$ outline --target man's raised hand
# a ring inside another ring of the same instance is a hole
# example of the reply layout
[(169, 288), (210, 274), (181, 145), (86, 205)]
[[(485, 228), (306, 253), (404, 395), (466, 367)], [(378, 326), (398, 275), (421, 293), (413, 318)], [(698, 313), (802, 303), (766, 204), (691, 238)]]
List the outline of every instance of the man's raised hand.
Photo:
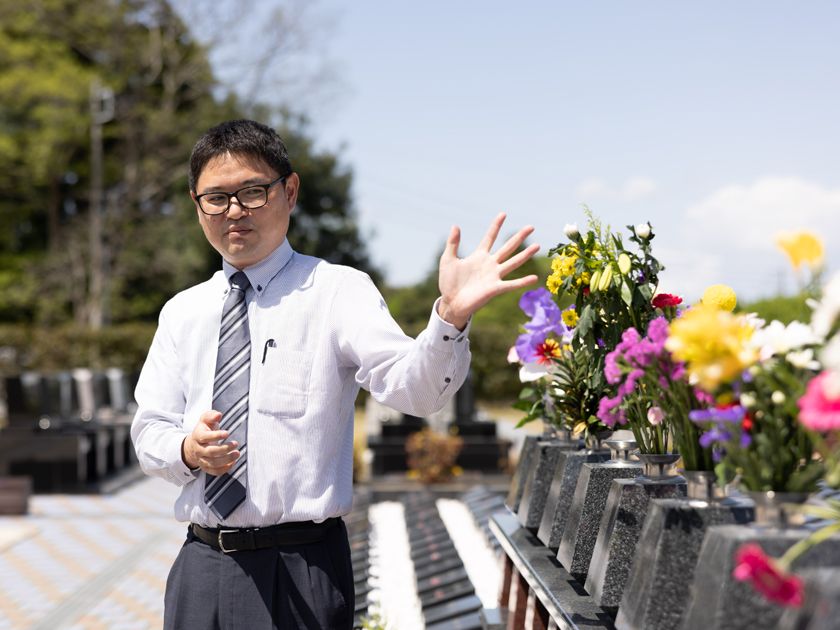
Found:
[(494, 254), (490, 252), (504, 222), (506, 214), (500, 213), (494, 220), (475, 252), (463, 259), (458, 259), (458, 248), (460, 240), (460, 229), (456, 226), (452, 226), (445, 250), (440, 260), (439, 281), (441, 300), (438, 313), (443, 320), (462, 330), (470, 317), (495, 296), (533, 284), (538, 279), (536, 274), (513, 280), (502, 280), (505, 276), (518, 268), (533, 256), (539, 249), (539, 245), (533, 244), (511, 257), (514, 252), (535, 229), (530, 225), (523, 227)]
[(211, 410), (202, 414), (193, 430), (182, 442), (182, 458), (185, 464), (191, 469), (198, 467), (210, 475), (218, 476), (228, 472), (239, 457), (238, 444), (234, 441), (219, 445), (220, 441), (228, 438), (230, 432), (218, 430), (218, 424), (222, 417), (220, 412)]

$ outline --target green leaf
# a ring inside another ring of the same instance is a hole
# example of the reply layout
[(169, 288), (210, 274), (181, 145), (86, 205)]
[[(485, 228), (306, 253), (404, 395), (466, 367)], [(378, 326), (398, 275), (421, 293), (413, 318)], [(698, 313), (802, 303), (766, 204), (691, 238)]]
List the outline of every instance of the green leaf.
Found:
[(633, 289), (630, 283), (626, 277), (622, 277), (620, 290), (622, 299), (627, 305), (629, 308), (632, 304), (633, 298)]
[(520, 400), (528, 398), (534, 395), (535, 391), (534, 389), (529, 387), (524, 387), (521, 391), (519, 396)]
[(525, 411), (529, 411), (532, 405), (532, 401), (524, 400), (519, 400), (512, 404), (511, 407), (518, 410)]
[(579, 319), (577, 328), (578, 336), (582, 337), (587, 335), (592, 329), (596, 321), (596, 314), (591, 304), (587, 304), (584, 308)]

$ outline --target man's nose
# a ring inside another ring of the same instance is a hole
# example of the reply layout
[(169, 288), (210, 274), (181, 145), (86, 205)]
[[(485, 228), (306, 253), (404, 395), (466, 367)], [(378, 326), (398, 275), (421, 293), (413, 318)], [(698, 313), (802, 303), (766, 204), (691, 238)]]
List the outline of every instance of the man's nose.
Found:
[(232, 196), (230, 202), (227, 214), (229, 218), (234, 219), (240, 218), (248, 213), (248, 209), (241, 204), (236, 196)]

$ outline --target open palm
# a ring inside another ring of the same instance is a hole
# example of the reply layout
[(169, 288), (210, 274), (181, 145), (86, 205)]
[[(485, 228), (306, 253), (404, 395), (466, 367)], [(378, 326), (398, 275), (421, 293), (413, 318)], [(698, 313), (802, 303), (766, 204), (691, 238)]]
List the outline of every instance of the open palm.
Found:
[(439, 285), (441, 296), (439, 311), (441, 318), (463, 330), (469, 318), (495, 296), (530, 285), (537, 281), (536, 274), (513, 280), (503, 280), (505, 276), (518, 268), (533, 256), (540, 248), (534, 243), (518, 254), (511, 256), (535, 228), (530, 225), (523, 227), (494, 254), (490, 252), (507, 216), (501, 212), (493, 221), (483, 240), (472, 254), (462, 259), (457, 258), (460, 239), (460, 229), (456, 226), (452, 227), (445, 250), (440, 260), (439, 273)]

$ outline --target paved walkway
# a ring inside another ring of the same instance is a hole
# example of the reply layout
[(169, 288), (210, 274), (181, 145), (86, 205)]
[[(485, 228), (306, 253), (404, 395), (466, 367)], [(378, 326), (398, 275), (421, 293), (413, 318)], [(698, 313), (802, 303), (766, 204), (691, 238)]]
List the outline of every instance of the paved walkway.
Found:
[(30, 498), (30, 513), (23, 517), (0, 517), (0, 630), (149, 630), (162, 628), (163, 598), (166, 576), (185, 538), (186, 526), (173, 520), (172, 508), (179, 489), (159, 479), (145, 478), (114, 494), (107, 496), (43, 495)]

